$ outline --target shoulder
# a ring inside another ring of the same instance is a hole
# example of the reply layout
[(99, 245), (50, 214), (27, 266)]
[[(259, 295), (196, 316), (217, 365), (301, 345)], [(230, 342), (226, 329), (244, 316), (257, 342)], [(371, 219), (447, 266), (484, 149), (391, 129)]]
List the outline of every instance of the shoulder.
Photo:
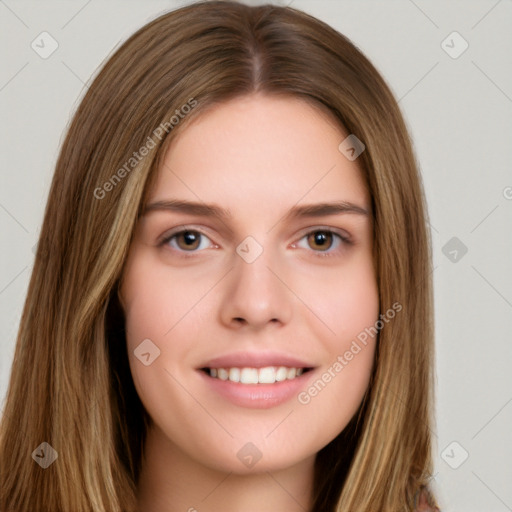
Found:
[(415, 507), (414, 512), (441, 512), (435, 501), (428, 487), (423, 486), (418, 493), (418, 497), (415, 501)]

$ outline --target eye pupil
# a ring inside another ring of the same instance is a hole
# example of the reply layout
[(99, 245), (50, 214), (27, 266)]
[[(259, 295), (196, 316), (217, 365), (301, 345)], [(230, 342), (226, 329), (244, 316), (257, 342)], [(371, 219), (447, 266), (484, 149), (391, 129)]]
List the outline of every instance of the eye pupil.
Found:
[(308, 238), (308, 242), (312, 248), (323, 250), (326, 250), (330, 248), (332, 244), (332, 233), (327, 232), (323, 231), (317, 231), (310, 234)]
[[(183, 240), (184, 244), (184, 248), (190, 249), (192, 248), (193, 249), (197, 247), (199, 240), (199, 234), (195, 232), (191, 231), (184, 231), (178, 239), (178, 241), (182, 240)], [(182, 245), (179, 242), (178, 243), (178, 245)]]
[[(333, 241), (333, 234), (329, 231), (313, 231), (308, 236), (308, 244), (313, 249), (321, 251), (327, 251), (332, 247)], [(200, 244), (200, 240), (201, 234), (196, 231), (187, 230), (175, 235), (179, 248), (190, 251), (196, 249)]]

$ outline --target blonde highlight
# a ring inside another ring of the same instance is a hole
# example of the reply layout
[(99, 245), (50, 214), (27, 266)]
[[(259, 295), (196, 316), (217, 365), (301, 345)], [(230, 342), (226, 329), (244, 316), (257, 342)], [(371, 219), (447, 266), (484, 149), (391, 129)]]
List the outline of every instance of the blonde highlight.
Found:
[[(254, 93), (299, 97), (328, 112), (344, 131), (356, 134), (367, 147), (359, 159), (372, 200), (374, 223), (374, 256), (382, 313), (399, 301), (404, 310), (380, 330), (372, 380), (359, 410), (345, 430), (317, 456), (313, 510), (364, 512), (377, 510), (399, 512), (413, 510), (418, 491), (428, 486), (432, 471), (431, 442), (434, 343), (430, 243), (426, 203), (410, 139), (396, 100), (376, 70), (349, 40), (325, 24), (298, 10), (268, 5), (252, 8), (235, 2), (214, 1), (197, 3), (158, 17), (137, 31), (108, 59), (81, 102), (68, 129), (57, 162), (18, 335), (6, 403), (0, 426), (0, 506), (5, 511), (28, 512), (44, 496), (40, 511), (135, 512), (138, 479), (148, 418), (131, 382), (124, 340), (124, 323), (117, 293), (134, 230), (162, 158), (174, 138), (207, 109), (236, 97)], [(112, 178), (157, 129), (192, 98), (198, 103), (118, 181)], [(42, 471), (29, 454), (44, 440), (59, 452), (59, 462)], [(109, 193), (98, 199), (98, 187)]]

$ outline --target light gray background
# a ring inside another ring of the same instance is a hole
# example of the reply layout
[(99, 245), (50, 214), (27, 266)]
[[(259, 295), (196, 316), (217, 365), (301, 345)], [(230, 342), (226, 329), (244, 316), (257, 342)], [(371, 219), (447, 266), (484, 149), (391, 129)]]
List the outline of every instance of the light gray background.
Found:
[[(283, 0), (280, 4), (289, 4), (324, 20), (349, 37), (375, 64), (398, 98), (414, 142), (428, 198), (434, 248), (437, 362), (437, 424), (434, 428), (435, 454), (435, 487), (443, 511), (512, 511), (512, 335), (512, 147), (512, 1), (479, 1), (405, 0), (389, 1)], [(53, 170), (64, 130), (91, 76), (111, 52), (134, 31), (159, 14), (189, 2), (167, 1), (0, 1), (0, 106), (2, 115), (0, 143), (1, 155), (0, 221), (2, 250), (0, 254), (0, 412), (4, 402), (18, 327), (34, 257), (32, 248), (36, 244)], [(45, 60), (30, 47), (42, 31), (48, 31), (60, 47)], [(464, 43), (450, 34), (456, 30), (469, 45), (465, 52), (453, 59)]]

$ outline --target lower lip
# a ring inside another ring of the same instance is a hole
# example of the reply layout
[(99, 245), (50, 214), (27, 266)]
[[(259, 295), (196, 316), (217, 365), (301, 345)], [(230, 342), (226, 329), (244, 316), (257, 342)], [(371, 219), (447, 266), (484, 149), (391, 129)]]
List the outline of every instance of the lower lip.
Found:
[(211, 377), (203, 371), (199, 370), (199, 372), (205, 380), (208, 385), (216, 392), (236, 405), (247, 408), (264, 409), (272, 408), (288, 401), (294, 397), (296, 397), (313, 371), (311, 370), (293, 379), (283, 381), (272, 384), (243, 384)]

